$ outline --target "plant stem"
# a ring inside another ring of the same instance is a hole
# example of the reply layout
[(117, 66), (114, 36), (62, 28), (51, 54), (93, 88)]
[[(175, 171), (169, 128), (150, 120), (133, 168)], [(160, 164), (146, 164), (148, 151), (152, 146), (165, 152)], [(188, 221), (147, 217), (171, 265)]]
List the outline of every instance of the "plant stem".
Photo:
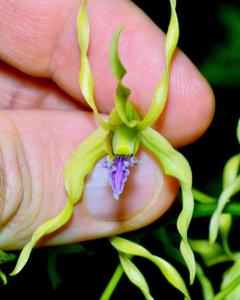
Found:
[(101, 300), (106, 300), (110, 299), (110, 298), (121, 278), (124, 272), (122, 267), (121, 264), (119, 264), (114, 273), (108, 284), (103, 293), (100, 299)]
[[(217, 207), (217, 204), (195, 204), (195, 206), (193, 216), (195, 218), (208, 216), (212, 216)], [(240, 204), (238, 203), (230, 203), (226, 205), (223, 211), (223, 213), (227, 213), (236, 216), (240, 216)]]

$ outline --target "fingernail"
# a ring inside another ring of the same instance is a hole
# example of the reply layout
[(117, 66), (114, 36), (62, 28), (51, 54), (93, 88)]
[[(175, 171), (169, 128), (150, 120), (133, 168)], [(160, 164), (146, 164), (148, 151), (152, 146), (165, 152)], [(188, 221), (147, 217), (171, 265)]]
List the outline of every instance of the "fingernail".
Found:
[(156, 190), (159, 194), (159, 186), (163, 186), (163, 175), (159, 167), (154, 158), (147, 153), (140, 151), (138, 157), (139, 163), (131, 168), (131, 172), (125, 185), (124, 191), (120, 196), (119, 200), (115, 200), (113, 196), (111, 187), (109, 183), (108, 170), (102, 167), (104, 159), (100, 160), (96, 165), (93, 171), (86, 181), (84, 195), (84, 206), (87, 214), (96, 219), (107, 221), (122, 221), (131, 219), (145, 209), (152, 199), (156, 197)]

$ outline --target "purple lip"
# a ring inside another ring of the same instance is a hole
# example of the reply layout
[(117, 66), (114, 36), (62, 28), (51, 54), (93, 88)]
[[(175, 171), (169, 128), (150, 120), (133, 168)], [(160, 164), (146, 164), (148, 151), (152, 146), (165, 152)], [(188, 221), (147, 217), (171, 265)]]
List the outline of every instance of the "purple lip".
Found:
[(106, 159), (103, 165), (103, 167), (109, 169), (109, 176), (110, 184), (112, 188), (113, 192), (113, 195), (116, 200), (118, 200), (120, 195), (123, 191), (124, 185), (130, 173), (129, 168), (133, 166), (138, 163), (138, 161), (134, 156), (130, 156), (116, 155), (113, 161), (110, 160), (108, 156)]

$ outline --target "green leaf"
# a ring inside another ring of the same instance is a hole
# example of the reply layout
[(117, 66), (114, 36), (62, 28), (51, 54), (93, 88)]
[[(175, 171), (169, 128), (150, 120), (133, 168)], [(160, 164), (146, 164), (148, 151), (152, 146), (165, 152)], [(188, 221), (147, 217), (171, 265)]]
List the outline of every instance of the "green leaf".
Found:
[(57, 254), (55, 253), (50, 253), (48, 256), (48, 273), (51, 283), (53, 289), (56, 289), (62, 281), (62, 280), (57, 271), (56, 266), (56, 262)]
[(117, 112), (122, 121), (129, 127), (134, 127), (138, 122), (135, 115), (133, 111), (133, 107), (128, 100), (131, 92), (129, 88), (122, 84), (122, 80), (127, 72), (122, 63), (119, 56), (118, 46), (120, 35), (124, 27), (120, 27), (115, 33), (112, 39), (110, 49), (109, 55), (110, 65), (113, 73), (118, 81), (117, 90), (116, 88), (115, 104)]
[(165, 47), (166, 66), (164, 71), (155, 90), (153, 100), (149, 110), (141, 122), (137, 125), (139, 129), (143, 130), (149, 127), (158, 119), (164, 108), (166, 104), (168, 94), (169, 86), (169, 77), (170, 67), (173, 55), (176, 48), (179, 36), (179, 29), (178, 20), (175, 8), (176, 8), (176, 0), (170, 0), (171, 10), (171, 15), (170, 22), (166, 36)]
[(8, 284), (7, 283), (7, 278), (5, 274), (1, 271), (1, 268), (0, 271), (0, 277), (4, 285)]
[[(240, 277), (240, 261), (239, 259), (224, 273), (223, 278), (223, 280), (221, 286), (221, 290), (223, 290), (230, 284), (239, 277)], [(236, 286), (236, 288), (229, 292), (229, 294), (223, 299), (228, 300), (239, 300), (240, 290), (240, 286)]]
[(182, 192), (182, 197), (183, 207), (181, 212), (177, 220), (177, 227), (182, 239), (180, 246), (181, 253), (188, 267), (190, 274), (190, 282), (193, 283), (195, 274), (195, 261), (193, 253), (188, 241), (187, 233), (192, 217), (194, 206), (194, 202), (192, 192), (192, 176), (191, 169), (187, 161), (182, 154), (175, 150), (166, 139), (153, 129), (150, 128), (142, 132), (141, 137), (142, 144), (153, 153), (160, 163), (164, 170), (165, 174), (172, 176), (178, 179), (181, 186)]
[(149, 288), (144, 276), (143, 275), (133, 262), (132, 262), (126, 254), (119, 252), (119, 256), (122, 267), (129, 280), (140, 289), (144, 296), (146, 300), (153, 300), (153, 299), (150, 293)]
[(197, 202), (205, 204), (212, 203), (216, 203), (217, 201), (217, 199), (205, 194), (205, 193), (202, 192), (196, 189), (192, 189), (193, 196), (195, 201), (199, 201)]
[(230, 283), (214, 297), (212, 300), (224, 300), (228, 299), (226, 297), (233, 291), (237, 288), (239, 287), (240, 283), (240, 276), (237, 277), (237, 278)]
[(240, 119), (238, 120), (237, 131), (237, 138), (240, 145)]
[(210, 244), (208, 240), (192, 240), (192, 239), (189, 241), (191, 246), (194, 251), (195, 252), (200, 255), (204, 262), (206, 266), (210, 267), (216, 264), (228, 261), (231, 261), (231, 257), (230, 259), (228, 255), (226, 255), (221, 245), (217, 243), (211, 244)]
[[(227, 162), (224, 167), (223, 176), (223, 189), (226, 189), (229, 185), (233, 183), (237, 176), (240, 164), (240, 156), (239, 154), (230, 158)], [(219, 228), (224, 248), (226, 253), (230, 255), (232, 255), (229, 245), (228, 240), (229, 235), (231, 227), (232, 227), (232, 216), (229, 214), (221, 214), (220, 218), (219, 219)]]
[(223, 190), (219, 198), (217, 208), (212, 216), (210, 221), (209, 232), (209, 237), (210, 243), (214, 243), (217, 237), (220, 224), (221, 215), (225, 206), (232, 196), (237, 193), (240, 189), (240, 176), (238, 176), (234, 181)]
[(11, 253), (7, 253), (1, 250), (0, 251), (0, 265), (3, 264), (14, 261), (16, 259), (16, 255), (15, 255)]
[(210, 281), (206, 276), (201, 266), (197, 263), (196, 266), (196, 275), (199, 281), (202, 288), (203, 296), (203, 300), (212, 300), (212, 299), (214, 296), (214, 291), (212, 285)]
[(236, 154), (238, 155), (235, 155), (228, 160), (224, 167), (223, 176), (223, 187), (224, 189), (232, 183), (236, 179), (240, 165), (240, 154)]
[(94, 82), (92, 73), (87, 55), (89, 44), (89, 21), (87, 13), (86, 5), (87, 1), (84, 0), (78, 12), (77, 19), (77, 30), (79, 47), (81, 52), (80, 55), (80, 67), (79, 82), (82, 93), (86, 101), (93, 111), (97, 120), (102, 127), (106, 129), (110, 129), (108, 123), (104, 121), (98, 113), (94, 98)]
[(74, 206), (80, 199), (82, 195), (84, 185), (84, 181), (87, 174), (89, 174), (96, 163), (105, 153), (103, 142), (108, 132), (101, 128), (99, 128), (83, 141), (73, 153), (70, 157), (64, 171), (64, 177), (65, 185), (68, 196), (67, 202), (61, 212), (53, 218), (45, 222), (38, 227), (33, 234), (31, 239), (25, 246), (21, 252), (17, 262), (17, 264), (11, 275), (15, 275), (21, 271), (21, 270), (27, 262), (33, 248), (40, 239), (44, 236), (54, 232), (69, 221), (73, 212)]
[(157, 256), (153, 255), (147, 250), (143, 247), (131, 241), (118, 237), (111, 237), (110, 241), (113, 247), (119, 252), (121, 252), (127, 255), (134, 256), (139, 256), (147, 259), (155, 264), (160, 270), (169, 283), (184, 294), (186, 299), (190, 299), (190, 296), (188, 292), (185, 284), (182, 278), (175, 268), (169, 263), (163, 259)]

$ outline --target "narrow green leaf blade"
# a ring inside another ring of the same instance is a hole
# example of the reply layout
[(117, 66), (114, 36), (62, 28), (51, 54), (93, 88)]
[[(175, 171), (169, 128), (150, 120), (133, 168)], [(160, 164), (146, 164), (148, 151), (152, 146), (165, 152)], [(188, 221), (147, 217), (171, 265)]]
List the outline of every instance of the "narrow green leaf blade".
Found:
[(219, 263), (225, 262), (230, 260), (229, 256), (225, 253), (221, 245), (217, 243), (211, 244), (210, 244), (208, 240), (191, 240), (193, 239), (189, 240), (189, 241), (193, 251), (200, 255), (203, 260), (205, 264), (205, 265), (209, 267)]
[(4, 275), (3, 270), (2, 272), (0, 268), (0, 277), (4, 285), (8, 284), (7, 283), (7, 278), (5, 274)]
[(224, 167), (223, 174), (223, 187), (224, 189), (232, 183), (236, 178), (237, 177), (240, 165), (240, 154), (239, 154), (232, 156), (227, 162)]
[(62, 281), (61, 277), (60, 276), (57, 271), (56, 265), (56, 261), (57, 255), (56, 253), (50, 253), (48, 257), (48, 273), (51, 283), (53, 289), (55, 289), (59, 286)]
[(202, 268), (199, 264), (196, 264), (196, 275), (199, 281), (202, 288), (203, 296), (203, 300), (212, 300), (214, 296), (214, 290), (212, 285), (210, 281), (206, 276)]
[(160, 270), (164, 276), (168, 281), (168, 282), (180, 291), (185, 295), (186, 299), (190, 299), (190, 297), (185, 284), (182, 278), (175, 268), (169, 263), (163, 259), (157, 256), (153, 255), (146, 249), (140, 245), (137, 244), (131, 241), (118, 237), (111, 237), (110, 241), (112, 245), (117, 251), (125, 253), (127, 255), (139, 256), (147, 259), (153, 262)]
[(237, 277), (237, 278), (230, 283), (222, 290), (216, 295), (215, 296), (212, 300), (224, 300), (228, 299), (226, 297), (233, 291), (237, 288), (239, 287), (240, 283), (240, 276)]
[[(230, 284), (239, 277), (240, 277), (240, 261), (238, 258), (233, 265), (225, 272), (223, 276), (223, 280), (221, 286), (221, 290), (223, 290)], [(229, 292), (230, 293), (226, 296), (225, 300), (239, 300), (240, 290), (240, 286), (236, 286), (236, 288)]]
[(125, 273), (130, 281), (136, 286), (140, 289), (144, 296), (146, 300), (153, 300), (153, 299), (150, 293), (148, 285), (145, 279), (145, 278), (141, 272), (136, 266), (128, 257), (126, 254), (119, 252), (119, 256), (121, 264)]
[(195, 201), (199, 201), (197, 202), (205, 204), (212, 203), (216, 203), (217, 201), (217, 199), (205, 194), (205, 193), (202, 192), (196, 189), (192, 189), (193, 196)]
[(192, 217), (194, 206), (194, 202), (192, 192), (192, 176), (191, 169), (187, 161), (182, 154), (175, 150), (166, 139), (153, 129), (150, 128), (142, 132), (141, 138), (143, 146), (152, 152), (159, 161), (164, 170), (167, 175), (173, 176), (179, 180), (181, 186), (182, 192), (182, 197), (183, 207), (177, 221), (177, 227), (180, 234), (182, 238), (180, 245), (180, 249), (184, 259), (188, 267), (190, 274), (190, 282), (193, 283), (195, 274), (195, 262), (194, 255), (188, 241), (187, 233)]
[(216, 240), (220, 223), (220, 218), (224, 208), (227, 203), (233, 195), (239, 191), (240, 191), (240, 176), (239, 176), (225, 189), (224, 189), (219, 198), (217, 208), (211, 218), (209, 228), (209, 237), (210, 243), (214, 243)]
[(170, 67), (173, 55), (176, 48), (179, 36), (179, 27), (178, 20), (176, 12), (176, 0), (170, 0), (171, 10), (171, 15), (170, 22), (166, 36), (165, 47), (165, 52), (166, 66), (164, 71), (155, 90), (153, 100), (148, 112), (143, 119), (138, 125), (139, 129), (143, 130), (149, 127), (158, 119), (164, 108), (166, 103), (168, 94), (169, 86), (169, 77)]

